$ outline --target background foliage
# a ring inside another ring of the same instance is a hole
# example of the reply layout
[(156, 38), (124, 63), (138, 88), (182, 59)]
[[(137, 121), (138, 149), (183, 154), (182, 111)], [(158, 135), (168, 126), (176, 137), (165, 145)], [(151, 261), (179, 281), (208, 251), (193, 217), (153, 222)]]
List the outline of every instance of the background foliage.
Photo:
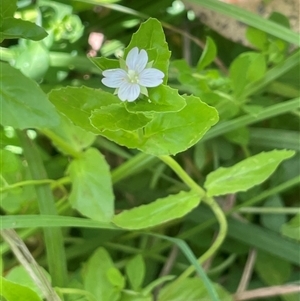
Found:
[[(152, 1), (108, 0), (52, 1), (2, 0), (0, 12), (0, 76), (1, 122), (0, 177), (2, 241), (0, 247), (2, 257), (1, 300), (88, 300), (123, 301), (244, 300), (253, 299), (295, 301), (299, 299), (299, 251), (300, 229), (299, 197), (299, 120), (300, 114), (299, 79), (299, 35), (290, 29), (288, 17), (276, 12), (267, 19), (217, 0), (196, 0), (183, 2), (174, 0)], [(149, 98), (143, 97), (132, 103), (121, 102), (101, 81), (103, 70), (119, 67), (119, 59), (135, 46), (146, 50), (152, 65), (165, 73), (164, 83), (158, 87), (149, 89)], [(246, 36), (250, 46), (245, 46), (227, 39), (203, 24), (197, 14), (202, 7), (247, 24)], [(192, 3), (195, 11), (189, 8)]]

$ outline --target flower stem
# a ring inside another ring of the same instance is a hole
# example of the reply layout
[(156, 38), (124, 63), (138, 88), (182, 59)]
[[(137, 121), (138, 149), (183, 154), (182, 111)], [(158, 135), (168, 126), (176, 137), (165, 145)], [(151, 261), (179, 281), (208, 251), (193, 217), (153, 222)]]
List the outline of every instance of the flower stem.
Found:
[[(67, 276), (66, 259), (61, 229), (54, 227), (43, 229), (45, 241), (49, 271), (52, 278), (52, 282), (53, 286), (58, 286), (63, 287), (67, 285)], [(18, 136), (22, 144), (25, 158), (27, 161), (31, 175), (34, 180), (42, 180), (47, 179), (47, 175), (43, 163), (36, 145), (29, 138), (25, 132), (18, 131)], [(51, 215), (57, 215), (53, 196), (49, 184), (45, 184), (36, 186), (35, 187), (40, 214)]]

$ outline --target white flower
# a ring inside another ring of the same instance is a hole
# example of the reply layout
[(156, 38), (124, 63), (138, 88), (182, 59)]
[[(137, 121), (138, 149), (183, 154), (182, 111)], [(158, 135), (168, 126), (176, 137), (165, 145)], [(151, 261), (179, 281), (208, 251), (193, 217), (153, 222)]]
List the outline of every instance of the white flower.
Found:
[(121, 101), (127, 101), (131, 102), (137, 99), (141, 93), (148, 96), (148, 92), (146, 87), (155, 87), (159, 85), (163, 82), (164, 74), (163, 72), (157, 69), (148, 67), (148, 57), (147, 52), (143, 49), (139, 50), (136, 46), (129, 51), (129, 52), (126, 58), (126, 66), (120, 68), (114, 69), (109, 69), (102, 72), (103, 76), (102, 83), (108, 87), (113, 88), (117, 88), (115, 92), (117, 94)]

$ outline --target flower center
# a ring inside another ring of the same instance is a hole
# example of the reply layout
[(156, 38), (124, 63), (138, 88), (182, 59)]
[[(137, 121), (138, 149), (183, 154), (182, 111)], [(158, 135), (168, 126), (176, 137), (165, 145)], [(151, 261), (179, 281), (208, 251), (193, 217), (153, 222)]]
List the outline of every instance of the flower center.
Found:
[(128, 74), (127, 72), (128, 78), (130, 83), (137, 84), (139, 81), (139, 74), (134, 70), (128, 70)]

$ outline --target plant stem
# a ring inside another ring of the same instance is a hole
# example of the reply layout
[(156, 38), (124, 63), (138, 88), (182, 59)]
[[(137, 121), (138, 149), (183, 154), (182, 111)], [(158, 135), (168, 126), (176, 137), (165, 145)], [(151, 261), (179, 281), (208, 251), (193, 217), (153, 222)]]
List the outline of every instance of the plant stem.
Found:
[[(49, 271), (52, 278), (52, 285), (63, 287), (67, 285), (67, 273), (66, 260), (62, 234), (61, 229), (53, 227), (43, 229), (45, 240)], [(47, 179), (47, 175), (41, 158), (38, 150), (34, 143), (29, 138), (25, 132), (18, 131), (18, 136), (22, 144), (25, 158), (27, 161), (31, 175), (34, 180), (40, 180)], [(57, 215), (53, 196), (49, 185), (45, 184), (36, 186), (35, 187), (39, 209), (41, 215)]]
[[(224, 213), (215, 200), (212, 198), (205, 197), (206, 193), (203, 188), (202, 188), (192, 179), (189, 176), (175, 160), (169, 156), (160, 156), (159, 158), (165, 163), (182, 179), (185, 184), (193, 190), (199, 193), (199, 195), (204, 201), (211, 209), (215, 215), (218, 222), (219, 222), (220, 228), (219, 232), (216, 239), (211, 246), (198, 260), (201, 264), (202, 263), (213, 255), (221, 245), (226, 237), (227, 231), (227, 221)], [(177, 278), (174, 283), (181, 281), (186, 278), (192, 273), (193, 273), (196, 268), (192, 265)]]
[(161, 160), (171, 168), (179, 177), (185, 184), (193, 190), (197, 192), (201, 198), (202, 199), (205, 195), (206, 194), (204, 190), (192, 179), (190, 177), (183, 169), (174, 159), (169, 156), (159, 156), (160, 160)]

